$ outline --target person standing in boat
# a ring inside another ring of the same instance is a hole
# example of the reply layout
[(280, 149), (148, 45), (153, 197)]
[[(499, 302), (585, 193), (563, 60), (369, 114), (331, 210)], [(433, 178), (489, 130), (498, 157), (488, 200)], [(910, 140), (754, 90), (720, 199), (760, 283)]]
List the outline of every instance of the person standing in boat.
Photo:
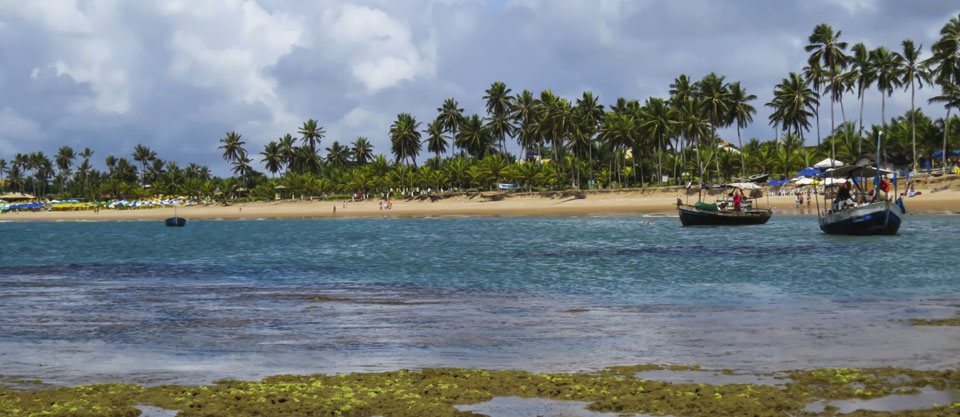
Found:
[(743, 196), (741, 191), (739, 188), (734, 190), (733, 199), (733, 203), (734, 211), (741, 211), (742, 206)]

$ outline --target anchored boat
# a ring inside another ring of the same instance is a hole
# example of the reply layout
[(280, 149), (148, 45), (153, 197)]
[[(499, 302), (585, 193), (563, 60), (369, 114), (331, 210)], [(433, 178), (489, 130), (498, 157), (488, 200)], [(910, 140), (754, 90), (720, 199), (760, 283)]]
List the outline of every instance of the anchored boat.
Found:
[(692, 205), (683, 203), (679, 198), (677, 203), (680, 221), (683, 226), (714, 225), (752, 225), (765, 224), (772, 215), (771, 210), (753, 207), (753, 200), (743, 194), (743, 189), (760, 189), (760, 187), (749, 183), (724, 184), (724, 188), (739, 190), (742, 200), (741, 206), (736, 208), (732, 198), (718, 201), (714, 203), (707, 203), (700, 201)]
[[(898, 233), (905, 210), (902, 200), (890, 201), (896, 193), (877, 189), (869, 199), (860, 187), (856, 184), (856, 191), (851, 193), (853, 180), (839, 185), (849, 187), (848, 192), (841, 196), (839, 192), (823, 214), (819, 215), (819, 226), (824, 233), (839, 235), (894, 235)], [(862, 183), (864, 178), (876, 178), (877, 187), (882, 186), (881, 177), (893, 173), (868, 166), (846, 166), (827, 171), (820, 177), (848, 179), (860, 178)]]

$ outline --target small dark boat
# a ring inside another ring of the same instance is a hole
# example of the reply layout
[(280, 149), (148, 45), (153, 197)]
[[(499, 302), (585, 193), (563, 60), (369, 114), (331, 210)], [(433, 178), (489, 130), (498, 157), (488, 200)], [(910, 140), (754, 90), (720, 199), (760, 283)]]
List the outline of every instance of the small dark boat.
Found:
[(756, 174), (746, 178), (746, 182), (757, 183), (765, 183), (769, 178), (769, 174)]
[(901, 224), (901, 216), (903, 212), (899, 205), (889, 202), (878, 202), (827, 214), (819, 219), (819, 224), (822, 231), (827, 234), (868, 236), (873, 235), (896, 235)]
[(165, 225), (169, 227), (184, 227), (186, 223), (186, 219), (181, 217), (170, 217), (172, 218), (167, 218), (165, 221)]
[(716, 204), (710, 204), (699, 202), (694, 205), (683, 204), (678, 201), (679, 218), (683, 226), (712, 225), (754, 225), (765, 224), (770, 218), (772, 214), (771, 210), (765, 209), (746, 208), (741, 210), (730, 210), (718, 208)]

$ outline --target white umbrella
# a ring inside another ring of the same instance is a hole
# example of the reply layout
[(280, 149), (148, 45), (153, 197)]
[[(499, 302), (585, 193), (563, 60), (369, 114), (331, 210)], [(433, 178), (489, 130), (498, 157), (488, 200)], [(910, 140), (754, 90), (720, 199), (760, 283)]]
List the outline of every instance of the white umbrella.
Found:
[(793, 180), (797, 185), (809, 185), (814, 184), (815, 180), (812, 178), (805, 177), (801, 177)]
[(843, 162), (829, 158), (827, 158), (813, 165), (814, 168), (820, 169), (824, 169), (836, 167), (840, 167), (845, 165)]

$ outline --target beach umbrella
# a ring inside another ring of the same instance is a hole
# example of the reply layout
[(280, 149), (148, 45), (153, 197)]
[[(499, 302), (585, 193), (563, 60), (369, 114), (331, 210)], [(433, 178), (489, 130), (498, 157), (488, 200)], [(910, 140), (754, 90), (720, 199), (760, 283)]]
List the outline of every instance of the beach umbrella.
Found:
[(803, 169), (798, 172), (797, 176), (800, 177), (810, 177), (818, 175), (822, 172), (821, 171), (812, 167), (808, 167)]
[(845, 164), (841, 161), (830, 158), (827, 158), (813, 165), (813, 168), (820, 169), (826, 169), (836, 167), (844, 166)]

